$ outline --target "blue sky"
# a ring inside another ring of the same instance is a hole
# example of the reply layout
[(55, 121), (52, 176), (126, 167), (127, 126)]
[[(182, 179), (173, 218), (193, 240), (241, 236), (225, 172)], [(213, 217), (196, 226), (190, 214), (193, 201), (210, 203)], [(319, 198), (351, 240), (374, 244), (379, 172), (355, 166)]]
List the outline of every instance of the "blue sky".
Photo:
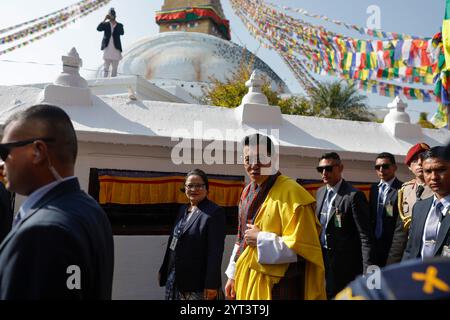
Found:
[[(96, 31), (96, 26), (104, 17), (108, 9), (105, 7), (65, 29), (45, 39), (11, 53), (0, 56), (0, 85), (6, 85), (53, 81), (61, 71), (61, 56), (75, 46), (83, 59), (85, 69), (96, 69), (102, 62), (100, 43), (102, 35)], [(285, 5), (295, 8), (303, 8), (312, 13), (323, 14), (331, 18), (354, 24), (365, 26), (369, 16), (366, 12), (369, 6), (376, 5), (381, 9), (381, 28), (385, 31), (390, 31), (430, 37), (439, 31), (444, 14), (445, 0), (370, 0), (272, 0), (280, 5)], [(113, 0), (107, 7), (115, 7), (120, 22), (124, 23), (126, 34), (123, 40), (125, 48), (141, 38), (157, 34), (158, 28), (155, 22), (155, 12), (161, 8), (163, 0)], [(293, 92), (301, 92), (300, 87), (291, 73), (276, 53), (260, 47), (258, 42), (252, 38), (238, 18), (234, 15), (228, 0), (222, 0), (224, 11), (232, 26), (232, 41), (245, 46), (271, 66), (285, 81)], [(76, 2), (76, 0), (61, 0), (57, 1), (45, 0), (36, 1), (24, 0), (5, 1), (1, 0), (0, 5), (1, 18), (0, 28), (10, 26), (54, 11)], [(436, 107), (435, 103), (427, 103), (409, 102), (409, 112), (413, 119), (417, 119), (419, 111), (434, 113)], [(355, 37), (360, 35), (319, 20), (307, 18), (297, 15), (305, 20), (317, 24), (321, 24), (337, 32), (348, 34)], [(370, 106), (386, 106), (392, 99), (378, 96), (368, 95)], [(17, 61), (12, 63), (4, 60)], [(89, 71), (83, 70), (84, 75)], [(29, 64), (23, 62), (34, 62)]]

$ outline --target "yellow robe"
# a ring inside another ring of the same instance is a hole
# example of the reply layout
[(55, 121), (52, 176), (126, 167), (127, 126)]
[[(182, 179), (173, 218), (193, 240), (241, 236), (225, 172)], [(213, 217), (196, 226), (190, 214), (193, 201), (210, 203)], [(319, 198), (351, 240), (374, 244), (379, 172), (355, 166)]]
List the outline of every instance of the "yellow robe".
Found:
[[(293, 180), (285, 176), (280, 176), (270, 191), (265, 201), (262, 205), (255, 221), (255, 225), (263, 231), (274, 233), (282, 237), (285, 244), (291, 249), (306, 260), (304, 298), (308, 300), (326, 299), (325, 282), (325, 275), (322, 252), (319, 238), (321, 227), (313, 208), (315, 200), (306, 190)], [(247, 247), (237, 261), (235, 279), (236, 300), (272, 300), (272, 287), (278, 283), (287, 271), (289, 264), (259, 264), (257, 248)]]

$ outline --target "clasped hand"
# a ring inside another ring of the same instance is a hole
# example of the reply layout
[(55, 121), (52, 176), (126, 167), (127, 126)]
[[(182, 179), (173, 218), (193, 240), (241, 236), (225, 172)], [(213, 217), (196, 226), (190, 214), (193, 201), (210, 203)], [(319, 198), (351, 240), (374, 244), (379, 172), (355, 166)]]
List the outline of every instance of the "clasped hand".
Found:
[(251, 247), (256, 247), (257, 245), (257, 241), (258, 235), (261, 230), (256, 226), (255, 225), (247, 224), (247, 230), (246, 230), (244, 235), (244, 239), (247, 245)]

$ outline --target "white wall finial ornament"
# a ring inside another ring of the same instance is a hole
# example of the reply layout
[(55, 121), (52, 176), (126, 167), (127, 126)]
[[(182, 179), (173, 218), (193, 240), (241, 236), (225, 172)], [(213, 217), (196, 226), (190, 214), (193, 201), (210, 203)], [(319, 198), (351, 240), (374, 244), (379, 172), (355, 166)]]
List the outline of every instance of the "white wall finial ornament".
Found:
[(256, 69), (252, 74), (250, 80), (245, 84), (249, 89), (248, 94), (244, 96), (240, 107), (236, 108), (236, 114), (241, 123), (272, 125), (279, 126), (282, 122), (282, 117), (280, 108), (277, 106), (270, 106), (267, 98), (262, 91), (262, 89), (264, 82), (260, 73)]
[(262, 92), (262, 88), (264, 84), (264, 82), (260, 73), (256, 70), (252, 73), (250, 80), (246, 82), (246, 87), (249, 88), (249, 92), (243, 99), (242, 104), (247, 104), (251, 103), (255, 104), (268, 105), (269, 103), (267, 98)]
[(84, 78), (79, 75), (79, 70), (82, 65), (82, 61), (76, 49), (72, 48), (70, 52), (66, 56), (62, 56), (63, 68), (63, 72), (58, 77), (53, 84), (48, 85), (43, 91), (39, 99), (39, 103), (53, 104), (60, 106), (92, 106), (92, 94), (87, 82)]
[(386, 116), (383, 124), (385, 128), (395, 137), (402, 138), (417, 138), (423, 135), (421, 127), (417, 125), (411, 123), (410, 117), (405, 111), (408, 106), (398, 95), (388, 106), (389, 112)]

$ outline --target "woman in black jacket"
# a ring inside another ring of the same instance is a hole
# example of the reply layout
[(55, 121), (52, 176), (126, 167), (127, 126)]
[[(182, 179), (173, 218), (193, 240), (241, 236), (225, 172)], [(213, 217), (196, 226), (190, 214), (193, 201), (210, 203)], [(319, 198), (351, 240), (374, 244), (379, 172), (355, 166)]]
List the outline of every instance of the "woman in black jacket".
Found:
[(207, 175), (202, 171), (197, 169), (188, 173), (185, 180), (185, 186), (183, 190), (190, 203), (181, 207), (174, 227), (170, 236), (163, 263), (159, 273), (160, 286), (166, 286), (166, 300), (211, 300), (222, 297), (221, 272), (221, 267), (224, 248), (226, 219), (222, 208), (207, 199), (209, 185)]

